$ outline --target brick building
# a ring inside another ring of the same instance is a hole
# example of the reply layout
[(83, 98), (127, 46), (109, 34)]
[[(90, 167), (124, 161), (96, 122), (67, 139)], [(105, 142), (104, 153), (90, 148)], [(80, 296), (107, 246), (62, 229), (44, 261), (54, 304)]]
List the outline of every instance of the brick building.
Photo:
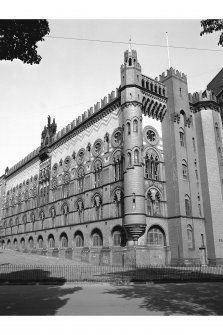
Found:
[(1, 198), (1, 244), (5, 247), (27, 252), (67, 257), (97, 264), (128, 264), (134, 262), (138, 264), (223, 263), (223, 155), (223, 133), (218, 104), (215, 95), (209, 90), (202, 93), (188, 94), (187, 79), (185, 75), (171, 68), (154, 80), (142, 73), (136, 51), (130, 48), (124, 53), (124, 62), (121, 68), (121, 82), (119, 87), (59, 132), (55, 121), (48, 117), (48, 122), (41, 134), (41, 145), (21, 161), (11, 168), (0, 178)]

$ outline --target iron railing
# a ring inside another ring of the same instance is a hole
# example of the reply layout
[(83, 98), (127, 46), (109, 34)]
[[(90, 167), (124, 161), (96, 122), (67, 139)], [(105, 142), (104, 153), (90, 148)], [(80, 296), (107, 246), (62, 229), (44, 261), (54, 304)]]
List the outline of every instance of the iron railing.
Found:
[(147, 282), (151, 281), (158, 282), (171, 282), (194, 281), (223, 281), (223, 266), (189, 266), (185, 267), (179, 266), (126, 266), (99, 266), (87, 264), (73, 265), (22, 265), (2, 264), (0, 267), (0, 283), (19, 283), (40, 282), (44, 283), (87, 282), (112, 282), (119, 283), (142, 282)]

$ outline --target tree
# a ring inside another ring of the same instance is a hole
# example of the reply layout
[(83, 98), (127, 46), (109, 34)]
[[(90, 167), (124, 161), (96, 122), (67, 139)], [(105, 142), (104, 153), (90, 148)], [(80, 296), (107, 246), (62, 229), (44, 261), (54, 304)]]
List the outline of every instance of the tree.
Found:
[(200, 36), (204, 35), (205, 34), (214, 33), (212, 32), (222, 31), (221, 36), (220, 34), (218, 45), (219, 45), (223, 46), (223, 20), (221, 19), (208, 19), (206, 20), (202, 20), (201, 22), (201, 26), (203, 29), (200, 34)]
[(37, 54), (37, 42), (44, 41), (44, 36), (50, 33), (49, 25), (47, 20), (0, 20), (0, 60), (8, 60), (12, 61), (15, 59), (20, 59), (22, 62), (30, 64), (39, 64), (41, 60), (41, 56)]

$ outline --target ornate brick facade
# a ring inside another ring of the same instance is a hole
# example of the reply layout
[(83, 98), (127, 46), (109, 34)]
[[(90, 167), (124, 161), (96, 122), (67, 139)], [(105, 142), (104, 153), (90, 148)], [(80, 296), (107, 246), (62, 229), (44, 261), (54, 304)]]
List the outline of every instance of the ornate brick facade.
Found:
[(223, 262), (223, 232), (221, 223), (223, 215), (223, 167), (222, 126), (219, 114), (219, 106), (213, 94), (208, 92), (201, 94), (188, 95), (186, 76), (171, 68), (167, 72), (154, 80), (142, 74), (136, 51), (131, 48), (124, 53), (124, 63), (121, 67), (121, 86), (60, 131), (56, 132), (56, 122), (49, 117), (48, 122), (41, 135), (41, 146), (13, 167), (6, 170), (0, 180), (1, 198), (1, 244), (5, 247), (28, 252), (63, 256), (97, 264), (119, 264), (135, 262), (139, 264), (200, 263)]

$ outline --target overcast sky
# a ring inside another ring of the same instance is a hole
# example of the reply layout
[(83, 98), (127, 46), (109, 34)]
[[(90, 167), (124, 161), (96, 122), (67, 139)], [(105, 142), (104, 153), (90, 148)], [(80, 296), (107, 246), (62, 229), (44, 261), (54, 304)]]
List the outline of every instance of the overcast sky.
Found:
[[(113, 90), (120, 85), (120, 66), (123, 61), (123, 54), (128, 45), (46, 38), (44, 42), (39, 43), (38, 53), (43, 57), (40, 65), (27, 65), (18, 60), (0, 62), (0, 157), (0, 176), (4, 173), (6, 166), (11, 167), (40, 145), (41, 133), (49, 115), (56, 118), (58, 131)], [(183, 46), (187, 48), (209, 48), (223, 51), (217, 44), (218, 40), (218, 34), (207, 35), (200, 37), (200, 20), (49, 20), (50, 36), (80, 38), (128, 42), (130, 34), (133, 42), (139, 43), (165, 45), (166, 41), (165, 31), (169, 33), (169, 44), (175, 46)], [(170, 48), (171, 66), (187, 74), (188, 80), (189, 92), (204, 90), (209, 82), (223, 66), (223, 52), (216, 52), (180, 49)], [(142, 73), (154, 78), (167, 69), (168, 65), (167, 52), (166, 48), (159, 47), (137, 46), (132, 47), (137, 50), (139, 61), (142, 67)]]

